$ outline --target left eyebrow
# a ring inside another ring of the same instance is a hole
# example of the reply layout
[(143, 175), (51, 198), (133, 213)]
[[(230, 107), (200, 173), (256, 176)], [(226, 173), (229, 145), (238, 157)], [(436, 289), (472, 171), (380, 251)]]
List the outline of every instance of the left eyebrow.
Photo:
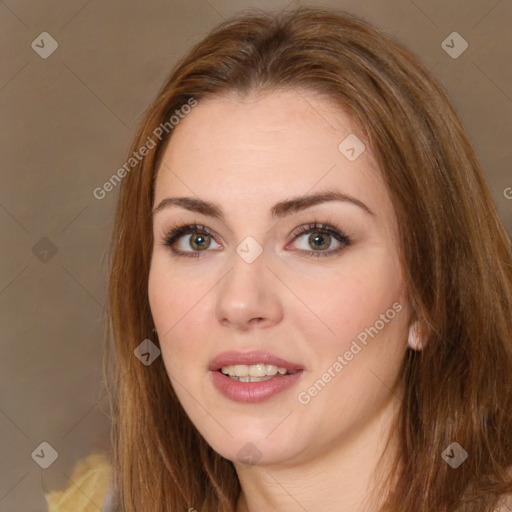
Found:
[[(373, 211), (364, 203), (358, 199), (337, 190), (327, 190), (316, 194), (298, 196), (276, 203), (271, 209), (271, 214), (272, 218), (282, 218), (293, 213), (304, 210), (325, 202), (334, 201), (348, 202), (357, 206), (371, 216), (375, 215)], [(152, 212), (153, 216), (157, 214), (166, 208), (174, 206), (179, 207), (224, 221), (224, 214), (221, 207), (215, 203), (192, 197), (169, 197), (162, 200), (159, 204)]]

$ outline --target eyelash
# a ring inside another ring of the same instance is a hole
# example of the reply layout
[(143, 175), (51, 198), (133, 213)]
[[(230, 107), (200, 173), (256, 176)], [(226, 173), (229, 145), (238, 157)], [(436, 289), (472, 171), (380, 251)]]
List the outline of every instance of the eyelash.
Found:
[[(304, 252), (307, 257), (325, 257), (337, 254), (352, 243), (352, 239), (340, 230), (332, 225), (325, 223), (320, 223), (316, 221), (307, 225), (300, 226), (291, 234), (294, 236), (293, 241), (302, 236), (309, 233), (315, 233), (328, 234), (340, 242), (341, 246), (336, 249), (330, 250), (309, 251), (301, 250), (298, 252)], [(192, 257), (199, 258), (202, 252), (208, 252), (208, 250), (200, 251), (178, 251), (171, 246), (182, 236), (189, 234), (198, 234), (211, 236), (213, 239), (213, 233), (205, 226), (194, 223), (193, 224), (183, 225), (176, 224), (170, 227), (163, 239), (163, 244), (169, 247), (176, 256)]]

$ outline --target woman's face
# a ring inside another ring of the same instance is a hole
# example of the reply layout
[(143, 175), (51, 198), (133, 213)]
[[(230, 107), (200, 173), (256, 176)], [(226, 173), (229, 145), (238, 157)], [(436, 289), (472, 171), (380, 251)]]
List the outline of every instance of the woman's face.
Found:
[[(370, 430), (392, 412), (400, 366), (405, 353), (410, 311), (399, 261), (396, 220), (392, 204), (370, 150), (362, 145), (363, 136), (351, 120), (328, 100), (312, 92), (281, 91), (243, 98), (234, 95), (203, 100), (177, 125), (164, 155), (155, 183), (154, 244), (149, 280), (149, 299), (167, 373), (178, 398), (194, 425), (216, 451), (229, 460), (262, 464), (292, 464), (341, 448), (358, 433)], [(196, 223), (199, 227), (172, 237), (172, 229)], [(329, 190), (332, 200), (307, 200)]]

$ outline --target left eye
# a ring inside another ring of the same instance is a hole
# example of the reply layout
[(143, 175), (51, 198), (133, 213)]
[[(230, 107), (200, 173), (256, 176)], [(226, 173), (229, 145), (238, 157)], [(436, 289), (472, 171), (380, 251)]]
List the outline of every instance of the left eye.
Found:
[[(326, 256), (340, 251), (351, 243), (349, 237), (336, 228), (332, 226), (314, 223), (307, 226), (302, 226), (293, 233), (295, 236), (294, 240), (298, 240), (302, 238), (303, 245), (300, 249), (312, 256)], [(337, 242), (337, 247), (329, 249), (333, 242)], [(313, 251), (309, 250), (312, 246)]]
[[(317, 231), (309, 233), (306, 239), (301, 242), (303, 242), (310, 247), (314, 247), (315, 250), (324, 250), (329, 248), (333, 239), (331, 235), (324, 232)], [(306, 237), (306, 235), (302, 235), (298, 237), (297, 236), (296, 240)], [(308, 247), (298, 247), (304, 250), (309, 250)]]

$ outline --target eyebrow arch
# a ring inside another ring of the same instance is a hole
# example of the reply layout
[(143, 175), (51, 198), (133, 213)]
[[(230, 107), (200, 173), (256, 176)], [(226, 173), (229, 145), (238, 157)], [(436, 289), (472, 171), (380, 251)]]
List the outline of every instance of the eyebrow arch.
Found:
[[(363, 202), (351, 196), (336, 190), (326, 190), (319, 193), (311, 195), (296, 196), (277, 203), (271, 209), (271, 214), (272, 218), (282, 218), (293, 213), (306, 209), (325, 202), (334, 201), (348, 202), (357, 206), (370, 215), (376, 215)], [(167, 197), (161, 201), (157, 207), (152, 212), (153, 217), (167, 207), (177, 206), (224, 221), (224, 215), (220, 206), (214, 203), (191, 197)]]

